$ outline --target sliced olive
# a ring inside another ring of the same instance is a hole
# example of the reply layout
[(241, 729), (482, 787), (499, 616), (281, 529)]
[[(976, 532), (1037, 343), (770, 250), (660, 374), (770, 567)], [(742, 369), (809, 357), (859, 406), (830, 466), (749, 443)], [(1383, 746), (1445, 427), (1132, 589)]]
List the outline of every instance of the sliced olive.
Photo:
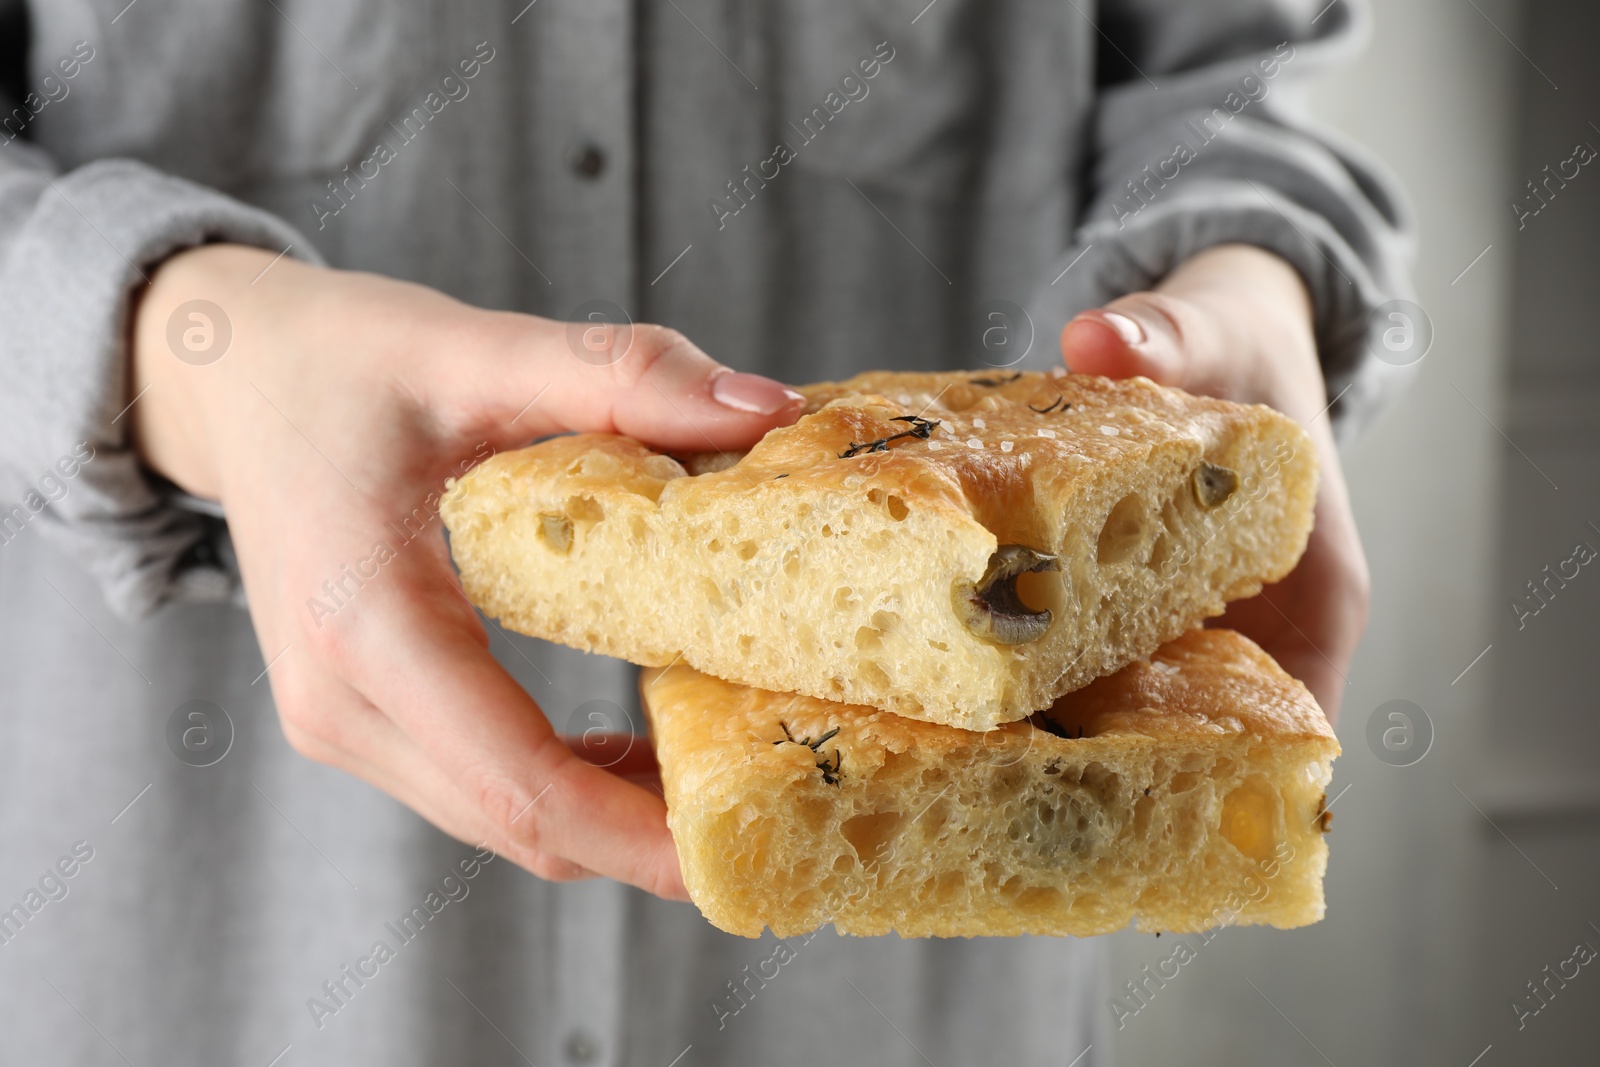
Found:
[(1196, 497), (1201, 506), (1208, 509), (1216, 507), (1228, 499), (1238, 489), (1239, 479), (1237, 472), (1229, 468), (1203, 460), (1193, 475), (1193, 484)]
[(1004, 545), (993, 554), (981, 579), (976, 583), (957, 579), (952, 588), (952, 601), (957, 615), (970, 631), (981, 638), (1001, 644), (1018, 645), (1036, 640), (1048, 630), (1053, 616), (1049, 610), (1033, 611), (1022, 602), (1017, 593), (1016, 578), (1023, 573), (1060, 570), (1059, 558), (1019, 545)]
[(547, 514), (540, 515), (539, 537), (548, 548), (559, 554), (569, 554), (572, 542), (573, 526), (571, 520), (564, 514)]

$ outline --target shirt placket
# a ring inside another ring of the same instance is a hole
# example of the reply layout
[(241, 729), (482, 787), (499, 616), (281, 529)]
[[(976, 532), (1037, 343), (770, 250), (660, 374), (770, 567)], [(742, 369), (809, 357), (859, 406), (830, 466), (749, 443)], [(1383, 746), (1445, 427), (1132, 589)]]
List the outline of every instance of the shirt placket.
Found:
[[(580, 317), (579, 309), (607, 303), (633, 316), (637, 292), (636, 210), (635, 19), (629, 0), (588, 0), (574, 5), (545, 2), (528, 12), (527, 45), (535, 53), (538, 75), (527, 88), (537, 144), (533, 153), (540, 176), (534, 202), (526, 205), (551, 285), (550, 314), (569, 319)], [(554, 923), (556, 1009), (548, 1039), (548, 1062), (586, 1067), (620, 1063), (624, 1052), (620, 992), (624, 987), (625, 886), (599, 879), (556, 888)]]
[(568, 319), (581, 306), (604, 300), (632, 313), (637, 290), (636, 210), (635, 45), (636, 27), (631, 5), (624, 0), (588, 0), (580, 4), (559, 5), (547, 2), (528, 12), (525, 46), (533, 52), (537, 74), (525, 87), (535, 143), (532, 154), (539, 177), (525, 207), (550, 285), (549, 314)]

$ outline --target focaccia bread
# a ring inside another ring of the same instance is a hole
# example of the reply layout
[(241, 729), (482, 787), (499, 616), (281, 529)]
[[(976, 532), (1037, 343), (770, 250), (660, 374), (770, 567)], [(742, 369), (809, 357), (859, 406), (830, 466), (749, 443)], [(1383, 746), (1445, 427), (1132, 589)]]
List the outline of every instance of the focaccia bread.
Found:
[(832, 923), (842, 934), (906, 936), (1093, 935), (1136, 925), (1142, 930), (1194, 932), (1221, 925), (1302, 926), (1322, 919), (1328, 813), (1322, 803), (1339, 744), (1312, 696), (1257, 646), (1232, 631), (1198, 630), (1064, 698), (1045, 714), (983, 734), (926, 723), (867, 708), (737, 686), (680, 665), (645, 673), (641, 689), (661, 768), (670, 824), (691, 898), (714, 926), (753, 938), (767, 926), (782, 938)]
[(1115, 381), (1089, 376), (875, 373), (805, 388), (808, 412), (794, 425), (773, 430), (744, 456), (669, 458), (629, 438), (592, 434), (556, 438), (488, 460), (452, 485), (441, 505), (466, 594), (485, 611), (520, 632), (654, 667), (681, 659), (708, 674), (763, 688), (873, 706), (929, 721), (982, 730), (1023, 716), (1143, 655), (1293, 569), (1312, 525), (1317, 467), (1309, 438), (1295, 423), (1271, 409), (1196, 397), (1140, 379)]

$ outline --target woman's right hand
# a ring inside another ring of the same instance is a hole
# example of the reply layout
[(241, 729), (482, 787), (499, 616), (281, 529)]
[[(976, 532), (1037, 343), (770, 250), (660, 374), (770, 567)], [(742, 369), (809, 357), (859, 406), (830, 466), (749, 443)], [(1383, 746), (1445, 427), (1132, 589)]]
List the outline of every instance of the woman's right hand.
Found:
[[(544, 878), (560, 880), (603, 874), (671, 899), (686, 897), (661, 797), (621, 777), (639, 765), (597, 768), (564, 744), (533, 700), (489, 655), (486, 632), (455, 580), (436, 512), (443, 481), (489, 453), (563, 430), (617, 432), (674, 450), (741, 449), (798, 414), (801, 398), (775, 381), (723, 368), (674, 331), (652, 326), (580, 328), (527, 315), (479, 310), (423, 287), (371, 275), (318, 268), (242, 246), (207, 245), (175, 255), (155, 272), (132, 323), (133, 431), (144, 463), (192, 494), (222, 502), (286, 738), (298, 752), (374, 783), (462, 841), (486, 845)], [(325, 588), (359, 567), (379, 572), (334, 606)], [(414, 540), (399, 533), (421, 520), (428, 529)]]

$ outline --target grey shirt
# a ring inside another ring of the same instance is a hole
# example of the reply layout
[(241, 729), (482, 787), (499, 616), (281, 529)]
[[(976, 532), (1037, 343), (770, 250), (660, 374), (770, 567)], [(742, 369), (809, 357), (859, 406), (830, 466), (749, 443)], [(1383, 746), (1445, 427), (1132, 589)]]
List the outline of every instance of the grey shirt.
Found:
[[(1258, 243), (1296, 265), (1314, 297), (1322, 356), (1341, 425), (1371, 409), (1383, 382), (1364, 342), (1371, 309), (1404, 291), (1406, 215), (1389, 181), (1365, 156), (1310, 129), (1296, 106), (1306, 76), (1350, 51), (1364, 21), (1348, 4), (1278, 0), (741, 4), (732, 2), (249, 0), (0, 0), (0, 382), (0, 910), (1, 1061), (192, 1063), (381, 1063), (1040, 1063), (1103, 1063), (1110, 1019), (1091, 941), (728, 938), (692, 910), (602, 882), (553, 887), (441, 835), (383, 794), (291, 754), (278, 729), (221, 516), (205, 514), (140, 471), (127, 442), (126, 326), (141, 277), (176, 249), (226, 240), (419, 281), (477, 304), (570, 319), (595, 300), (679, 328), (728, 365), (806, 381), (880, 367), (1052, 366), (1060, 327), (1073, 312), (1148, 285), (1193, 252), (1225, 240)], [(633, 703), (627, 667), (494, 632), (495, 650), (558, 724), (588, 699)], [(180, 762), (167, 735), (196, 725), (231, 739), (209, 767)]]

